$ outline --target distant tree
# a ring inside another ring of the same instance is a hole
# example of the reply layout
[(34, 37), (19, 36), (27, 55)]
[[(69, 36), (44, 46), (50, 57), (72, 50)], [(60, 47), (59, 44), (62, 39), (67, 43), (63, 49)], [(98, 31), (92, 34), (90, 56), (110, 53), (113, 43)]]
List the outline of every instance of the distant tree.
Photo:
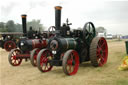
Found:
[(44, 26), (40, 23), (40, 20), (35, 20), (34, 18), (34, 20), (27, 22), (27, 29), (28, 31), (31, 25), (32, 27), (32, 29), (36, 31), (39, 31), (39, 27), (41, 32), (42, 31), (44, 30)]
[(16, 25), (15, 23), (16, 32), (22, 32), (22, 25), (18, 23)]
[(7, 30), (5, 26), (5, 23), (4, 22), (0, 22), (0, 32), (6, 32)]
[[(22, 24), (17, 23), (16, 25), (13, 20), (9, 20), (8, 22), (4, 23), (5, 22), (0, 22), (0, 32), (22, 32), (23, 31), (22, 28)], [(32, 29), (36, 31), (40, 31), (38, 30), (42, 31), (46, 28), (40, 23), (40, 20), (35, 20), (34, 18), (34, 20), (27, 22), (27, 29), (28, 31), (31, 25), (32, 27)]]
[(104, 33), (106, 36), (107, 30), (103, 27), (97, 27), (96, 30), (97, 33)]
[(4, 22), (0, 22), (0, 28), (5, 28), (5, 23)]
[(15, 26), (15, 24), (13, 20), (9, 20), (6, 24), (6, 29), (7, 27), (8, 32), (15, 32), (16, 31)]
[(96, 30), (98, 33), (102, 33), (106, 32), (106, 29), (103, 27), (97, 27)]

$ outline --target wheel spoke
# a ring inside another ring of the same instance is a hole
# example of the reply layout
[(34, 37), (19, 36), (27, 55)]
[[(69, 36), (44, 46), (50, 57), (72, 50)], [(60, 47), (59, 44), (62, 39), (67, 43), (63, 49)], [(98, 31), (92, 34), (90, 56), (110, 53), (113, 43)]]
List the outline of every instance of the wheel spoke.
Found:
[(41, 60), (41, 62), (40, 62), (43, 67), (44, 60), (44, 56)]
[(73, 54), (72, 52), (70, 58), (71, 56), (71, 63), (73, 60)]
[(104, 47), (105, 43), (104, 42), (101, 46), (101, 48)]
[(103, 64), (100, 59), (99, 65), (102, 66)]
[(104, 63), (104, 58), (102, 57), (101, 58), (101, 59)]
[(72, 70), (71, 72), (72, 65), (70, 63), (69, 67), (69, 71), (71, 74)]
[(86, 34), (89, 34), (89, 32), (86, 28)]
[(99, 43), (97, 46), (97, 49), (100, 49)]
[(13, 56), (12, 55), (11, 60), (13, 60)]
[(89, 25), (89, 33), (90, 31), (90, 23)]
[(45, 64), (45, 69), (43, 70), (47, 70), (46, 67), (47, 69), (47, 64)]
[(34, 62), (35, 66), (37, 63), (37, 61), (35, 59)]
[(40, 67), (43, 67), (43, 63), (44, 64), (41, 60), (40, 65)]
[(97, 57), (100, 57), (100, 53), (97, 53)]
[(16, 64), (16, 60), (14, 60), (14, 64)]
[(87, 35), (85, 39), (88, 39), (89, 37), (89, 35)]
[(34, 58), (35, 61), (37, 57), (37, 56), (35, 53)]

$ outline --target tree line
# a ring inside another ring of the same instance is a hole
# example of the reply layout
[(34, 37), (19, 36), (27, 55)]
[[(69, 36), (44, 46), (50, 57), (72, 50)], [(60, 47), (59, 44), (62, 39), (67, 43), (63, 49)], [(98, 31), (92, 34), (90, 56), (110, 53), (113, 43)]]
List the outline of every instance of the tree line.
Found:
[[(6, 23), (4, 22), (0, 22), (0, 32), (22, 32), (23, 31), (22, 28), (22, 24), (16, 23), (12, 20), (7, 21)], [(40, 23), (40, 20), (36, 20), (34, 19), (31, 21), (27, 22), (27, 29), (28, 31), (31, 25), (32, 27), (32, 29), (36, 31), (39, 31), (40, 28), (40, 31), (42, 31), (46, 28), (43, 26), (44, 25)]]
[[(2, 22), (0, 22), (0, 32), (22, 32), (22, 24), (16, 23), (12, 20), (7, 21), (6, 23)], [(43, 26), (44, 25), (40, 23), (40, 20), (36, 20), (34, 19), (31, 21), (27, 22), (27, 29), (28, 31), (31, 25), (32, 27), (32, 29), (36, 31), (40, 31), (38, 30), (42, 31), (46, 28)], [(101, 27), (96, 27), (96, 32), (99, 33), (105, 33), (105, 36), (107, 31), (104, 27), (99, 26)], [(78, 29), (82, 29), (81, 30), (83, 29), (79, 27)]]

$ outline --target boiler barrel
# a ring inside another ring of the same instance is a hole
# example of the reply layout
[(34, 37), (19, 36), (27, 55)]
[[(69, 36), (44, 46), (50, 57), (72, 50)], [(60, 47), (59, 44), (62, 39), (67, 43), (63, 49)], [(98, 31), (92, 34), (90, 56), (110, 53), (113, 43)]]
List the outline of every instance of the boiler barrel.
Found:
[(35, 48), (45, 48), (47, 45), (48, 40), (44, 40), (36, 39), (30, 39), (28, 40), (21, 40), (19, 44), (19, 48), (24, 51), (30, 51), (34, 49)]
[(66, 50), (69, 49), (75, 49), (77, 44), (77, 43), (74, 38), (62, 38), (64, 39), (60, 39), (62, 46), (62, 48)]
[(51, 41), (49, 45), (50, 49), (54, 51), (63, 51), (63, 52), (69, 49), (76, 49), (78, 44), (76, 40), (73, 38), (57, 38), (57, 37)]

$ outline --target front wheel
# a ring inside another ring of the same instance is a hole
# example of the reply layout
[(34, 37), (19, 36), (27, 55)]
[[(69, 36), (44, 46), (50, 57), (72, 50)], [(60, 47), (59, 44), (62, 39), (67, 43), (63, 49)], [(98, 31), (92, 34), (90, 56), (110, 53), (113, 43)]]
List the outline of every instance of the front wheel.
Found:
[(21, 53), (22, 52), (18, 49), (12, 49), (10, 53), (9, 54), (8, 59), (9, 63), (13, 66), (19, 66), (21, 64), (22, 60), (23, 59), (18, 59), (15, 57)]
[(73, 75), (77, 73), (79, 66), (79, 57), (78, 53), (74, 50), (70, 50), (68, 51), (64, 54), (64, 55), (62, 63), (63, 67), (63, 70), (66, 75)]
[(52, 51), (50, 51), (46, 49), (43, 49), (38, 53), (37, 58), (37, 65), (38, 69), (42, 72), (47, 72), (51, 70), (53, 66), (50, 64), (50, 60), (54, 59), (53, 58), (53, 56), (51, 52)]
[(30, 55), (30, 59), (31, 63), (33, 66), (37, 66), (37, 56), (40, 50), (41, 49), (36, 48), (32, 50)]

